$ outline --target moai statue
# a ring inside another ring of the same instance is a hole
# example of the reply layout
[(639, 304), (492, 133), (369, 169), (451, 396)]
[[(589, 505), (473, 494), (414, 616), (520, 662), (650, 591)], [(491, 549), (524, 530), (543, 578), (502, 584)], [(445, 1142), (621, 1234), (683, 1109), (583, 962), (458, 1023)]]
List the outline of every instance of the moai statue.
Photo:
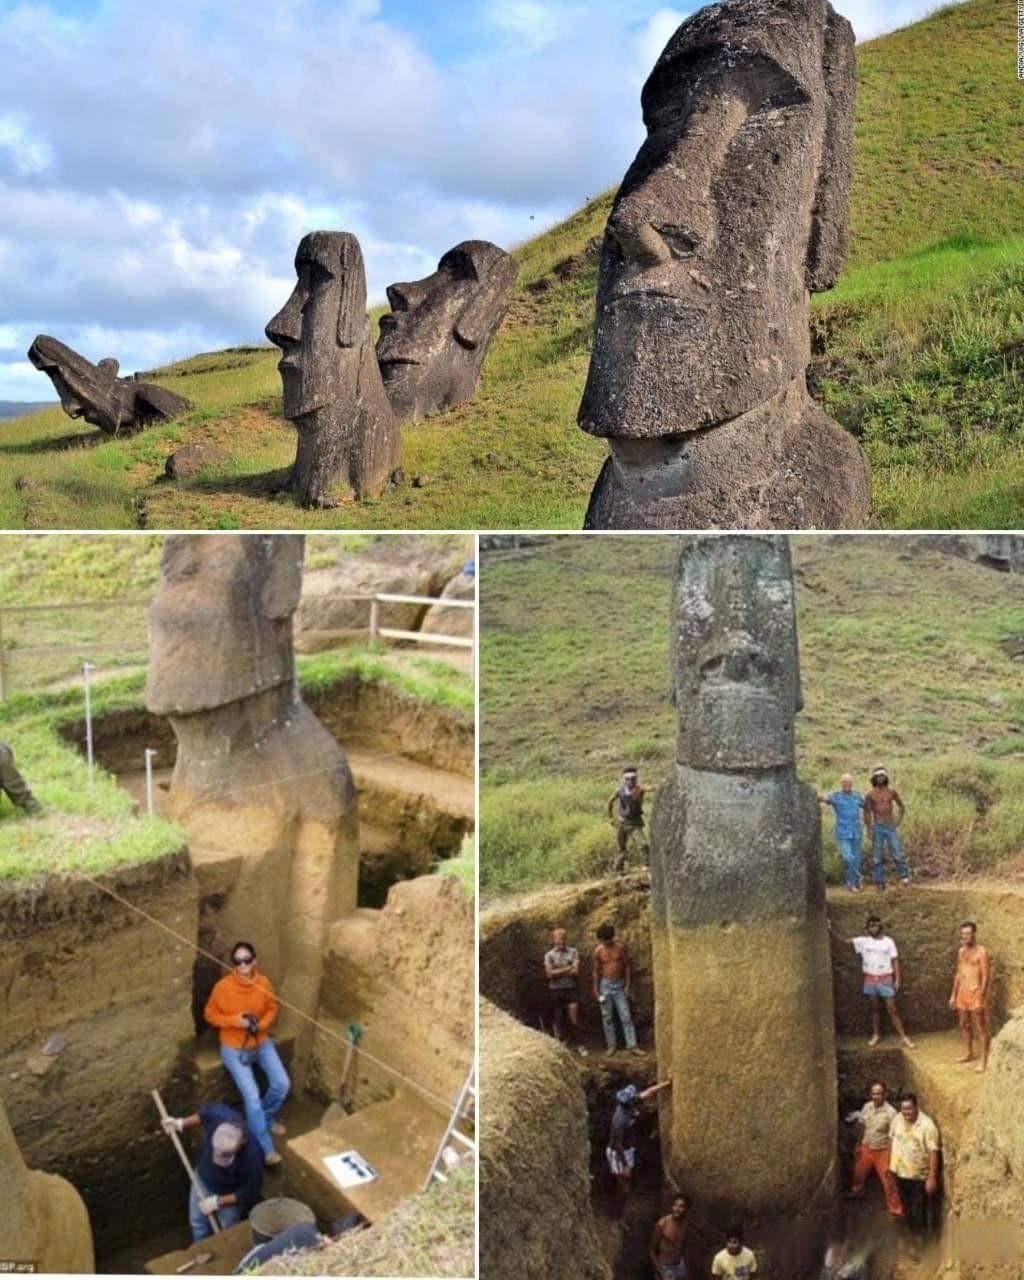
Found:
[[(328, 926), (356, 906), (358, 867), (358, 819), (355, 786), (343, 752), (303, 702), (298, 689), (292, 643), (292, 618), (301, 593), (303, 538), (297, 535), (172, 535), (165, 542), (159, 587), (150, 610), (150, 660), (147, 707), (170, 718), (178, 746), (167, 815), (183, 823), (201, 891), (200, 936), (204, 948), (223, 958), (239, 938), (253, 942), (262, 967), (286, 1000), (309, 1016), (315, 1015)], [(297, 1034), (292, 1076), (300, 1080), (311, 1028), (284, 1010), (278, 1025), (283, 1035)], [(201, 964), (196, 975), (195, 1006), (201, 1009), (212, 984), (222, 973)]]
[(295, 261), (298, 282), (284, 307), (266, 325), (266, 336), (284, 352), (279, 365), (283, 387), (283, 413), (297, 428), (299, 445), (289, 484), (303, 507), (337, 506), (342, 497), (373, 498), (381, 495), (401, 461), (401, 432), (385, 393), (370, 336), (364, 264), (358, 240), (351, 233), (318, 231), (307, 234), (299, 244)]
[(671, 1073), (674, 1087), (661, 1108), (661, 1150), (671, 1184), (696, 1197), (720, 1229), (738, 1217), (771, 1246), (778, 1274), (800, 1280), (816, 1254), (834, 1192), (837, 1149), (835, 1043), (819, 814), (815, 792), (795, 776), (794, 719), (802, 704), (789, 547), (780, 535), (697, 535), (684, 539), (675, 573), (669, 636), (678, 730), (676, 764), (656, 800), (652, 828), (652, 948), (659, 1079)]
[(14, 1271), (14, 1263), (30, 1264), (35, 1272), (53, 1274), (92, 1274), (95, 1269), (92, 1229), (84, 1202), (74, 1186), (62, 1177), (27, 1168), (3, 1106), (0, 1100), (0, 1203), (4, 1207), (0, 1219), (0, 1260), (9, 1265), (4, 1269)]
[(156, 385), (118, 376), (119, 362), (109, 357), (94, 364), (56, 339), (45, 335), (38, 335), (28, 350), (28, 358), (33, 366), (48, 376), (56, 389), (65, 413), (74, 420), (80, 418), (110, 435), (133, 431), (151, 423), (168, 421), (187, 411), (191, 406), (185, 398)]
[(642, 90), (642, 106), (648, 134), (617, 194), (605, 232), (600, 262), (593, 355), (577, 421), (585, 431), (609, 439), (610, 454), (591, 495), (586, 528), (770, 528), (863, 526), (869, 515), (869, 471), (861, 446), (813, 403), (807, 391), (809, 295), (835, 284), (845, 255), (853, 131), (854, 59), (852, 27), (823, 0), (730, 0), (698, 10), (673, 35)]
[(464, 241), (443, 255), (434, 274), (417, 282), (393, 284), (386, 290), (392, 313), (381, 316), (377, 354), (385, 387), (394, 412), (401, 418), (424, 418), (459, 404), (473, 395), (488, 348), (508, 309), (519, 267), (509, 254), (487, 241)]

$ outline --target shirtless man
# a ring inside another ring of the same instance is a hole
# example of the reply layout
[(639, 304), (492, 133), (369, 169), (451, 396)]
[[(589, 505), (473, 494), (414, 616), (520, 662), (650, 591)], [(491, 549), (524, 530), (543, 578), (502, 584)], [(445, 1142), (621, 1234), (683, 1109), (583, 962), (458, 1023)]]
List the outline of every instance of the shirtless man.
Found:
[(673, 1198), (669, 1213), (658, 1220), (653, 1230), (650, 1246), (650, 1255), (656, 1276), (661, 1280), (686, 1280), (687, 1273), (684, 1255), (688, 1224), (686, 1220), (689, 1204), (686, 1196), (678, 1195)]
[(876, 766), (870, 775), (871, 787), (864, 800), (865, 828), (871, 842), (875, 885), (880, 891), (885, 889), (884, 847), (887, 843), (890, 853), (902, 886), (906, 887), (910, 881), (910, 870), (903, 854), (898, 828), (905, 816), (905, 806), (898, 792), (890, 786), (887, 770), (882, 766)]
[(966, 920), (960, 927), (960, 945), (958, 950), (957, 965), (949, 1005), (957, 1012), (965, 1053), (957, 1062), (968, 1063), (974, 1059), (973, 1042), (975, 1033), (980, 1043), (981, 1055), (976, 1072), (986, 1071), (990, 1041), (986, 1004), (991, 978), (989, 950), (976, 942), (976, 923)]
[(598, 927), (596, 934), (599, 941), (593, 955), (593, 990), (600, 1007), (603, 1027), (608, 1054), (617, 1053), (614, 1013), (618, 1012), (627, 1048), (638, 1056), (643, 1055), (638, 1046), (629, 1005), (631, 970), (630, 960), (625, 946), (615, 940), (615, 926), (608, 921)]

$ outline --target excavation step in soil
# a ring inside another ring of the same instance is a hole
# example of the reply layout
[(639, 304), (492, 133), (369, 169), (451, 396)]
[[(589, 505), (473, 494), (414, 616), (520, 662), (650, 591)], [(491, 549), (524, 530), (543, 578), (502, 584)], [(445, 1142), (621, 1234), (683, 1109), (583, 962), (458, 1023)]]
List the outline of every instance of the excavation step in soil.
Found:
[[(285, 1196), (319, 1233), (305, 1248), (347, 1250), (346, 1272), (360, 1275), (359, 1248), (391, 1267), (421, 1242), (395, 1225), (420, 1214), (419, 1201), (434, 1194), (428, 1216), (444, 1225), (444, 1250), (473, 1255), (472, 1203), (430, 1178), (435, 1159), (472, 1179), (474, 1115), (458, 1117), (468, 1143), (441, 1150), (474, 1054), (474, 907), (466, 845), (474, 821), (472, 685), (458, 665), (439, 664), (418, 684), (408, 655), (392, 670), (387, 653), (327, 651), (296, 664), (291, 629), (303, 575), (303, 538), (218, 536), (161, 538), (161, 572), (150, 610), (147, 677), (90, 678), (88, 710), (74, 688), (27, 695), (0, 709), (0, 737), (12, 739), (45, 811), (42, 817), (0, 814), (0, 1192), (17, 1210), (0, 1221), (0, 1256), (71, 1273), (229, 1274), (260, 1238), (257, 1222), (263, 1202)], [(442, 1275), (457, 1264), (422, 1236), (424, 1265)], [(366, 1245), (331, 1236), (353, 1214)], [(207, 1232), (214, 1196), (222, 1230)]]

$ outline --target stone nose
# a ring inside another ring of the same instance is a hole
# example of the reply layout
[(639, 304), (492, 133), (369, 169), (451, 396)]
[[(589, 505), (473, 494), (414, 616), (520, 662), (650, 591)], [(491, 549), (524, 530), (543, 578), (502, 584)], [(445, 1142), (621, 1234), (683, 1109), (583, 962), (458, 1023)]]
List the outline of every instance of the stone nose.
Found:
[(670, 249), (658, 231), (646, 220), (622, 217), (609, 221), (607, 229), (608, 235), (614, 240), (624, 258), (640, 268), (649, 268), (668, 261), (671, 257)]
[(276, 345), (283, 348), (301, 341), (301, 301), (298, 296), (298, 290), (295, 289), (282, 309), (266, 324), (265, 333), (269, 340)]

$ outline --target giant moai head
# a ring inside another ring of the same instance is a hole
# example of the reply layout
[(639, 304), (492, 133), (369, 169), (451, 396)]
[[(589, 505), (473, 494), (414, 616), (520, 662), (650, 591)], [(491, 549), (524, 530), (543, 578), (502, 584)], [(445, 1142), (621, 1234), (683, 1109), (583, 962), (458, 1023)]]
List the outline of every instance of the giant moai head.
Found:
[(300, 598), (304, 547), (302, 535), (190, 535), (168, 536), (162, 554), (160, 583), (149, 612), (150, 660), (147, 694), (147, 708), (158, 714), (185, 714), (209, 710), (293, 681), (292, 617)]
[(386, 290), (392, 313), (381, 316), (377, 356), (392, 409), (400, 416), (427, 416), (465, 401), (474, 391), (485, 354), (509, 306), (518, 268), (510, 255), (489, 241), (464, 241), (443, 255), (434, 274), (415, 282), (393, 284)]
[(366, 310), (366, 276), (360, 245), (354, 235), (344, 232), (317, 231), (307, 234), (298, 245), (295, 261), (297, 284), (283, 308), (266, 324), (266, 336), (284, 352), (278, 367), (282, 376), (284, 417), (293, 420), (357, 396), (357, 373), (363, 346), (369, 341), (369, 322)]
[(768, 769), (795, 763), (794, 717), (802, 706), (791, 559), (787, 540), (782, 536), (706, 535), (684, 537), (676, 568), (671, 609), (670, 639), (674, 692), (679, 723), (677, 761), (694, 769), (726, 772)]
[(834, 285), (845, 253), (853, 131), (854, 61), (852, 28), (825, 0), (731, 0), (703, 8), (677, 28), (641, 92), (647, 136), (617, 195), (606, 229), (600, 263), (594, 347), (578, 421), (591, 434), (609, 437), (676, 436), (735, 417), (768, 399), (805, 370), (809, 361), (808, 294)]

